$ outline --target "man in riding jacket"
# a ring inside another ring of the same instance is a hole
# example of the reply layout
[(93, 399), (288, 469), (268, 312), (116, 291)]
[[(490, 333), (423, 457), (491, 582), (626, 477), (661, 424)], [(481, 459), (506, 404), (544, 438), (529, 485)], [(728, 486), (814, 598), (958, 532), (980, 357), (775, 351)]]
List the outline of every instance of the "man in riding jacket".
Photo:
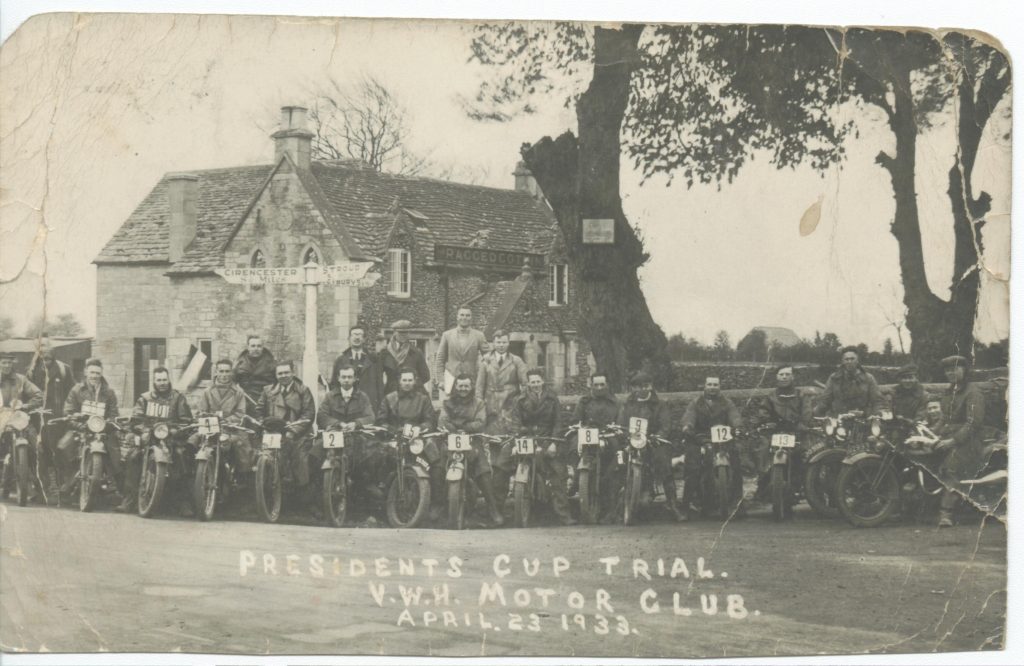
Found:
[(918, 379), (917, 368), (914, 364), (910, 364), (898, 369), (898, 385), (893, 389), (892, 404), (892, 411), (894, 418), (905, 419), (916, 422), (922, 419), (925, 413), (928, 397)]
[[(125, 462), (124, 500), (114, 511), (125, 512), (133, 511), (138, 499), (139, 484), (141, 480), (143, 451), (149, 446), (149, 440), (152, 434), (151, 426), (159, 422), (167, 422), (170, 426), (190, 423), (193, 418), (191, 410), (184, 395), (171, 387), (169, 372), (164, 366), (153, 369), (152, 378), (153, 389), (142, 394), (135, 403), (133, 410), (133, 430), (141, 436), (141, 448), (132, 448)], [(182, 514), (192, 513), (183, 506)]]
[[(89, 358), (84, 365), (85, 379), (70, 390), (63, 408), (64, 416), (81, 415), (84, 403), (97, 403), (103, 407), (105, 419), (110, 422), (119, 416), (117, 395), (104, 378), (102, 362), (96, 358)], [(123, 489), (121, 450), (118, 432), (109, 424), (106, 431), (109, 445), (106, 450), (116, 478)], [(58, 449), (64, 459), (75, 460), (78, 452), (73, 449), (76, 435), (75, 430), (70, 430), (63, 435), (58, 444)], [(66, 493), (73, 487), (74, 477), (70, 477), (59, 491)]]
[(257, 407), (258, 416), (261, 420), (278, 419), (288, 424), (299, 421), (303, 422), (285, 427), (282, 439), (282, 450), (285, 457), (292, 459), (292, 464), (283, 466), (283, 474), (288, 475), (294, 470), (296, 483), (301, 486), (306, 486), (310, 482), (309, 455), (312, 442), (307, 438), (312, 429), (315, 412), (315, 403), (311, 391), (294, 374), (294, 365), (292, 360), (276, 363), (275, 369), (276, 383), (263, 388)]
[[(560, 404), (556, 395), (545, 386), (543, 375), (538, 369), (532, 369), (527, 372), (527, 390), (515, 399), (513, 411), (514, 426), (519, 435), (525, 437), (557, 437), (562, 434), (559, 430)], [(565, 525), (576, 524), (569, 511), (567, 488), (568, 473), (565, 462), (566, 443), (536, 441), (536, 471), (551, 490), (552, 506), (560, 521)], [(508, 492), (508, 484), (516, 463), (513, 454), (513, 441), (504, 443), (493, 466), (498, 471), (494, 474), (496, 499), (503, 504)]]
[(815, 411), (815, 416), (836, 415), (849, 412), (857, 413), (861, 416), (878, 415), (881, 404), (881, 397), (877, 382), (873, 376), (861, 368), (856, 347), (845, 347), (842, 352), (842, 365), (828, 379), (824, 391), (819, 398)]
[(806, 449), (803, 435), (809, 430), (812, 418), (811, 397), (805, 395), (795, 386), (793, 368), (787, 365), (779, 368), (776, 375), (776, 387), (766, 399), (760, 413), (761, 423), (774, 425), (770, 432), (763, 436), (758, 450), (759, 468), (757, 495), (759, 500), (764, 499), (769, 489), (770, 473), (772, 462), (770, 443), (770, 435), (777, 433), (789, 433), (797, 436), (797, 448), (793, 451), (795, 463), (802, 462), (802, 455)]
[[(30, 412), (42, 407), (44, 403), (44, 396), (37, 386), (24, 375), (14, 372), (14, 354), (4, 353), (0, 355), (0, 407)], [(36, 455), (36, 450), (39, 445), (36, 427), (30, 420), (29, 425), (19, 434), (29, 442), (30, 469), (35, 467), (33, 459)], [(5, 467), (4, 472), (5, 476), (13, 471), (13, 467)], [(0, 451), (0, 456), (6, 455), (9, 451)], [(1, 430), (7, 424), (3, 423), (0, 427)], [(51, 493), (47, 492), (47, 500)]]
[[(398, 389), (385, 397), (381, 404), (376, 418), (377, 424), (386, 427), (393, 433), (399, 432), (408, 424), (419, 429), (420, 433), (430, 432), (435, 425), (436, 416), (431, 400), (419, 383), (419, 375), (412, 368), (401, 371), (398, 381)], [(444, 470), (443, 458), (434, 439), (425, 439), (422, 456), (429, 465), (428, 471), (431, 487), (431, 520), (437, 520), (443, 512)]]
[(349, 348), (343, 351), (336, 359), (333, 366), (330, 381), (330, 387), (334, 390), (338, 385), (339, 370), (343, 367), (351, 367), (355, 369), (355, 387), (368, 397), (371, 407), (376, 408), (385, 395), (384, 390), (383, 369), (377, 354), (365, 348), (365, 329), (358, 325), (351, 328), (349, 334)]
[[(703, 460), (701, 443), (709, 439), (712, 427), (722, 425), (730, 427), (734, 438), (738, 428), (742, 427), (742, 419), (738, 409), (729, 398), (721, 394), (720, 378), (711, 376), (706, 378), (703, 393), (687, 406), (682, 421), (682, 430), (685, 440), (684, 483), (683, 506), (689, 514), (696, 491), (699, 486), (703, 467), (712, 462)], [(729, 461), (734, 471), (734, 497), (742, 497), (742, 476), (738, 450), (734, 443), (729, 448)]]
[[(219, 415), (219, 422), (240, 426), (247, 413), (246, 396), (242, 388), (233, 381), (233, 363), (226, 358), (216, 362), (214, 380), (212, 385), (200, 394), (197, 406), (197, 410), (200, 415)], [(228, 444), (234, 455), (237, 471), (243, 473), (251, 472), (255, 463), (253, 444), (249, 436), (242, 432), (222, 430), (221, 436)], [(189, 440), (197, 445), (202, 437), (197, 433)]]
[(272, 353), (264, 347), (260, 336), (254, 334), (247, 336), (246, 349), (241, 352), (236, 360), (233, 371), (235, 381), (243, 390), (247, 396), (247, 413), (251, 416), (256, 417), (258, 412), (257, 405), (264, 388), (273, 385), (276, 380), (276, 362)]
[[(590, 393), (581, 396), (574, 409), (570, 423), (580, 424), (582, 428), (595, 428), (602, 430), (611, 425), (617, 425), (621, 404), (614, 394), (610, 391), (606, 374), (596, 373), (590, 377)], [(614, 485), (616, 451), (621, 445), (614, 436), (606, 439), (606, 446), (598, 450), (598, 454), (601, 458), (602, 476), (600, 483), (601, 492), (598, 501), (598, 513), (602, 518), (605, 513), (614, 513), (615, 493)], [(582, 454), (577, 440), (570, 440), (570, 460), (577, 465)]]
[[(660, 398), (654, 389), (652, 379), (648, 373), (641, 371), (633, 376), (630, 381), (631, 392), (622, 406), (617, 419), (620, 426), (629, 433), (631, 420), (637, 418), (646, 420), (648, 437), (653, 436), (668, 439), (671, 424), (667, 406)], [(652, 473), (653, 479), (661, 483), (665, 493), (665, 506), (678, 522), (686, 521), (687, 515), (679, 509), (672, 462), (675, 452), (673, 445), (659, 442), (652, 445), (651, 454)], [(621, 487), (622, 475), (616, 488), (610, 484), (606, 484), (616, 497)], [(644, 487), (643, 492), (647, 493), (648, 489)]]
[(386, 395), (399, 391), (401, 374), (408, 370), (414, 371), (416, 377), (415, 382), (418, 389), (426, 394), (424, 386), (430, 379), (430, 371), (423, 353), (409, 340), (408, 331), (412, 326), (411, 322), (403, 319), (391, 323), (392, 335), (385, 348), (380, 354), (379, 360), (386, 380), (384, 391)]
[[(68, 365), (54, 358), (50, 338), (44, 334), (37, 342), (37, 351), (29, 366), (27, 377), (43, 391), (45, 401), (44, 408), (49, 412), (42, 421), (41, 437), (37, 441), (37, 449), (38, 475), (46, 489), (45, 495), (48, 503), (55, 503), (58, 495), (58, 475), (69, 480), (75, 473), (73, 459), (62, 459), (57, 448), (59, 441), (68, 430), (66, 422), (50, 423), (52, 419), (63, 417), (63, 406), (74, 383), (72, 371)], [(37, 424), (42, 419), (33, 419)]]
[[(372, 437), (348, 434), (363, 426), (373, 425), (375, 416), (370, 399), (363, 391), (358, 388), (356, 376), (357, 368), (350, 365), (341, 365), (332, 381), (335, 387), (326, 395), (317, 412), (316, 420), (320, 431), (341, 431), (345, 433), (345, 449), (343, 453), (351, 463), (350, 476), (362, 487), (377, 477), (371, 472), (378, 467), (380, 457)], [(322, 447), (313, 445), (314, 459), (322, 463), (325, 453)]]
[(945, 457), (940, 467), (940, 477), (947, 487), (942, 494), (938, 527), (953, 527), (953, 511), (960, 502), (959, 481), (976, 478), (983, 465), (983, 427), (985, 419), (985, 402), (983, 394), (977, 386), (968, 382), (968, 360), (962, 356), (955, 355), (942, 359), (942, 365), (950, 385), (941, 399), (944, 424), (938, 433), (941, 438), (934, 450)]
[[(460, 433), (475, 434), (484, 432), (487, 416), (485, 403), (474, 395), (473, 378), (466, 372), (455, 377), (452, 394), (443, 402), (439, 417), (438, 427), (452, 433)], [(492, 468), (487, 455), (487, 444), (478, 440), (472, 442), (473, 456), (467, 456), (467, 470), (475, 480), (476, 484), (484, 498), (493, 524), (499, 527), (504, 521), (494, 497), (493, 488)]]

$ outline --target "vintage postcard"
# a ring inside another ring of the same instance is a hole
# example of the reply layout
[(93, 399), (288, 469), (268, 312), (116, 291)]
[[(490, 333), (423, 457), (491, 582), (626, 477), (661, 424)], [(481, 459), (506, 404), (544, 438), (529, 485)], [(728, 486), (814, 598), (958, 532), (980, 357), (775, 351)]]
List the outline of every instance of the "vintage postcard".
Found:
[(33, 16), (2, 44), (0, 87), (0, 431), (0, 645), (6, 657), (40, 653), (202, 653), (220, 655), (699, 658), (1001, 651), (1007, 643), (1007, 490), (1012, 63), (996, 36), (965, 29), (678, 23), (620, 23), (62, 13)]

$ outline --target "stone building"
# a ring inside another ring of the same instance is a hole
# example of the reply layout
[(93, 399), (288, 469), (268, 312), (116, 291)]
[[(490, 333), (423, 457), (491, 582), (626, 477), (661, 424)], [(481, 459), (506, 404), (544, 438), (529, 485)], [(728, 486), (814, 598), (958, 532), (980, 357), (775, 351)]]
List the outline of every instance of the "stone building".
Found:
[[(371, 337), (399, 318), (412, 321), (412, 337), (432, 360), (440, 332), (454, 324), (456, 310), (465, 303), (474, 309), (474, 325), (489, 332), (499, 327), (512, 333), (513, 349), (531, 364), (545, 369), (549, 382), (566, 391), (585, 382), (592, 360), (585, 342), (578, 338), (575, 281), (566, 266), (554, 217), (530, 173), (521, 165), (516, 169), (514, 190), (480, 187), (427, 178), (382, 174), (357, 161), (311, 161), (311, 133), (305, 128), (305, 108), (284, 107), (280, 129), (273, 134), (274, 161), (268, 164), (166, 174), (140, 203), (93, 262), (97, 265), (97, 325), (95, 354), (104, 360), (107, 376), (131, 398), (148, 389), (150, 368), (163, 363), (178, 377), (198, 349), (210, 359), (236, 358), (249, 333), (259, 333), (278, 359), (302, 360), (305, 310), (302, 284), (237, 285), (225, 282), (216, 269), (298, 267), (310, 261), (329, 266), (351, 261), (372, 261), (381, 278), (371, 287), (318, 285), (317, 322), (318, 367), (323, 374), (346, 345), (349, 328), (360, 322)], [(211, 377), (208, 365), (202, 369), (200, 385)]]

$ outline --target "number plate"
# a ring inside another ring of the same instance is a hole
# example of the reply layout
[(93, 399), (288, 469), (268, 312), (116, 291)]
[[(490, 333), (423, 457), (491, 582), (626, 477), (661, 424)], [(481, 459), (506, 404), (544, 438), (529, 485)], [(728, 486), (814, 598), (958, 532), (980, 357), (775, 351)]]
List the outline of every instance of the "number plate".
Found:
[(629, 433), (632, 435), (638, 435), (641, 437), (646, 438), (648, 429), (648, 419), (637, 417), (631, 417), (629, 421)]
[(534, 439), (530, 438), (517, 438), (515, 441), (515, 453), (522, 455), (530, 455), (534, 453), (535, 449)]
[(712, 443), (725, 443), (730, 441), (733, 439), (732, 434), (731, 427), (722, 425), (711, 427), (710, 437)]
[(795, 436), (791, 434), (773, 434), (771, 440), (771, 446), (777, 448), (794, 448), (796, 443)]
[(169, 405), (156, 403), (152, 401), (147, 401), (146, 410), (146, 416), (149, 417), (164, 419), (168, 418), (169, 414)]
[(280, 449), (281, 445), (282, 435), (279, 433), (266, 433), (263, 435), (262, 442), (263, 448), (270, 449)]
[(420, 428), (411, 424), (404, 424), (402, 431), (403, 436), (409, 439), (418, 437), (420, 433)]
[(106, 413), (105, 403), (96, 401), (83, 401), (82, 406), (82, 414), (88, 416), (96, 416), (105, 417)]
[(579, 446), (591, 446), (599, 444), (599, 431), (595, 428), (582, 428), (578, 430), (578, 442)]
[(881, 419), (886, 421), (893, 420), (894, 416), (892, 411), (887, 409), (880, 410), (880, 415)]
[(324, 449), (343, 449), (345, 445), (343, 432), (339, 431), (326, 431), (322, 433), (323, 445)]
[(219, 418), (215, 416), (209, 417), (200, 417), (198, 420), (198, 433), (201, 435), (212, 435), (220, 433)]
[(467, 434), (448, 434), (448, 451), (453, 452), (463, 452), (471, 450), (471, 437)]
[(621, 465), (625, 463), (625, 455), (624, 451), (620, 449), (616, 451), (617, 463)]

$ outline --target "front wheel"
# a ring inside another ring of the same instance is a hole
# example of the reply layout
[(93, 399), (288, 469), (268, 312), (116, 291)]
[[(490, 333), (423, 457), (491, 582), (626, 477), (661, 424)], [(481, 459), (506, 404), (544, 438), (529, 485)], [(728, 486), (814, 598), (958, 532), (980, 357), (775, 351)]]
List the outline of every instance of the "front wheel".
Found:
[[(79, 507), (81, 512), (88, 512), (94, 507), (96, 494), (99, 486), (94, 480), (95, 477), (93, 468), (98, 465), (102, 465), (102, 459), (98, 454), (91, 456), (87, 449), (81, 454), (80, 469), (79, 500)], [(98, 456), (101, 460), (95, 460)]]
[(214, 515), (218, 488), (217, 467), (215, 460), (198, 460), (196, 464), (195, 476), (193, 486), (193, 503), (196, 508), (197, 517), (203, 521), (210, 521)]
[(460, 530), (464, 529), (465, 496), (464, 489), (464, 480), (448, 482), (448, 525), (449, 529)]
[(715, 471), (714, 482), (718, 513), (720, 519), (727, 520), (731, 512), (732, 506), (730, 475), (730, 470), (728, 466), (718, 466)]
[(257, 509), (265, 521), (271, 523), (276, 523), (280, 516), (282, 500), (282, 488), (279, 463), (276, 458), (264, 455), (260, 457), (257, 463), (255, 475), (255, 485)]
[(322, 487), (322, 501), (324, 514), (329, 526), (342, 527), (345, 522), (347, 511), (347, 493), (348, 487), (346, 470), (344, 458), (342, 458), (338, 467), (329, 467), (323, 470)]
[(578, 489), (581, 519), (584, 524), (593, 524), (597, 522), (599, 509), (599, 501), (597, 489), (593, 486), (591, 477), (592, 469), (580, 469), (578, 472)]
[(24, 507), (27, 503), (32, 482), (29, 461), (29, 451), (27, 446), (22, 445), (15, 448), (15, 472), (17, 491), (17, 501), (18, 505)]
[(839, 509), (845, 518), (853, 525), (859, 527), (874, 527), (880, 525), (893, 513), (899, 502), (899, 482), (894, 468), (881, 458), (872, 457), (859, 460), (855, 464), (845, 465), (838, 475), (836, 493), (839, 503)]
[(138, 514), (143, 517), (151, 517), (155, 514), (165, 490), (168, 473), (166, 462), (158, 462), (150, 450), (147, 450), (144, 458), (138, 496)]
[(624, 525), (632, 525), (636, 523), (643, 486), (643, 477), (642, 468), (631, 463), (628, 467), (624, 491), (624, 508), (623, 519)]
[(842, 449), (833, 449), (808, 465), (805, 475), (804, 488), (804, 494), (809, 505), (819, 516), (829, 518), (837, 517), (839, 512), (836, 496), (836, 485), (839, 473), (843, 467), (842, 462), (846, 454)]
[(778, 521), (785, 519), (790, 512), (789, 502), (790, 498), (790, 489), (787, 477), (787, 471), (785, 466), (780, 464), (772, 465), (770, 481), (772, 500), (773, 517)]
[(430, 501), (430, 484), (428, 479), (420, 476), (409, 467), (404, 467), (401, 472), (401, 484), (398, 475), (393, 479), (389, 487), (386, 504), (388, 520), (391, 526), (397, 528), (409, 528), (416, 527), (427, 513)]
[(514, 520), (517, 527), (524, 528), (528, 527), (532, 508), (532, 498), (528, 482), (516, 482), (514, 486)]

